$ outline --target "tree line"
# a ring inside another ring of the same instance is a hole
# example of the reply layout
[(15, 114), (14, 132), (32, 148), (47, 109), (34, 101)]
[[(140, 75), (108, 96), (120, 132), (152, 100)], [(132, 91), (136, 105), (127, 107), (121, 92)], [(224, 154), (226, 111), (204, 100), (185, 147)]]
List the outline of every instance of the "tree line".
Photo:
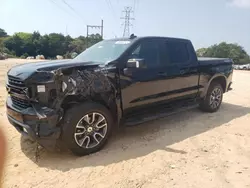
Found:
[(198, 57), (210, 57), (225, 58), (229, 58), (233, 59), (235, 64), (249, 64), (250, 62), (250, 57), (244, 49), (243, 47), (237, 44), (228, 43), (224, 42), (219, 43), (221, 44), (216, 44), (211, 46), (207, 48), (201, 48), (196, 51)]
[[(24, 57), (30, 56), (43, 55), (47, 58), (54, 58), (58, 55), (62, 55), (66, 58), (71, 58), (73, 53), (78, 54), (85, 50), (88, 47), (102, 40), (102, 36), (98, 34), (94, 34), (87, 38), (83, 36), (80, 36), (76, 38), (72, 38), (70, 35), (65, 36), (59, 33), (53, 33), (42, 35), (36, 31), (32, 33), (28, 33), (20, 32), (16, 33), (11, 36), (8, 35), (4, 30), (0, 28), (0, 53), (8, 54), (9, 57), (13, 56), (16, 57)], [(208, 57), (229, 58), (233, 59), (235, 64), (246, 64), (250, 63), (250, 57), (241, 45), (236, 44), (221, 42), (220, 44), (216, 44), (211, 46), (207, 48), (201, 48), (196, 51), (198, 57)]]
[(70, 58), (73, 53), (77, 53), (78, 54), (85, 50), (88, 47), (102, 40), (101, 34), (93, 34), (88, 37), (80, 36), (76, 38), (72, 38), (70, 35), (65, 36), (59, 33), (53, 33), (42, 35), (36, 31), (32, 33), (28, 33), (20, 32), (16, 33), (11, 36), (8, 35), (4, 30), (0, 28), (0, 52), (8, 54), (8, 56), (25, 57), (23, 58), (30, 56), (43, 55), (47, 58), (54, 58), (58, 55), (62, 55), (66, 58)]

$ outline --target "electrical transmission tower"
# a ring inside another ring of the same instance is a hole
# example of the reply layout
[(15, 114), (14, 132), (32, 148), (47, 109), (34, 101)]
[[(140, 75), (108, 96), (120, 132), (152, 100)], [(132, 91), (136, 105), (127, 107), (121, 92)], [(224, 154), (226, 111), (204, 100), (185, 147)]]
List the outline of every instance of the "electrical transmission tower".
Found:
[(134, 20), (134, 19), (135, 18), (131, 17), (131, 13), (133, 13), (132, 7), (125, 7), (123, 12), (125, 13), (125, 16), (120, 18), (124, 20), (123, 26), (124, 25), (123, 37), (129, 37), (130, 35), (130, 26), (132, 26), (131, 22), (129, 21)]

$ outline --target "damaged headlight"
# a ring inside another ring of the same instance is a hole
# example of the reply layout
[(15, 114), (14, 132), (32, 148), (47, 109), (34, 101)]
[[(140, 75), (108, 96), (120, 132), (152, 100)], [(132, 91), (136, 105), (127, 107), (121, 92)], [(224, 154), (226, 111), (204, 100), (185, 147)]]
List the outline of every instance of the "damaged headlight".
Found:
[(30, 79), (31, 82), (36, 83), (42, 83), (53, 82), (54, 80), (54, 74), (52, 72), (48, 72), (42, 71), (40, 72), (36, 72)]

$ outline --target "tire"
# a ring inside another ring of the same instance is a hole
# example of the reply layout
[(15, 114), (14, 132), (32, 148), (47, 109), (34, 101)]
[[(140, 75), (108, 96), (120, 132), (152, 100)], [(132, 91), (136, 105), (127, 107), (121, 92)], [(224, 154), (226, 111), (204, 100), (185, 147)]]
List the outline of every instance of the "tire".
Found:
[[(62, 143), (74, 154), (78, 156), (82, 156), (97, 152), (103, 148), (111, 135), (113, 124), (113, 119), (111, 114), (107, 108), (100, 104), (92, 102), (89, 102), (81, 104), (75, 105), (66, 112), (63, 120), (62, 127)], [(101, 120), (104, 118), (103, 122)]]
[(203, 111), (212, 113), (218, 111), (219, 107), (220, 108), (223, 98), (223, 89), (220, 83), (216, 82), (212, 82), (207, 92), (206, 96), (200, 103), (200, 109)]

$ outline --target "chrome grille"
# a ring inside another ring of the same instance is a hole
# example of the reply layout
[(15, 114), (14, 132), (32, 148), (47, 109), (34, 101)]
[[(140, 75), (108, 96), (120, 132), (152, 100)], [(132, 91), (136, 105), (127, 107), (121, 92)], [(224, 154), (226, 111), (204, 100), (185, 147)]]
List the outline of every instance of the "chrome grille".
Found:
[(27, 87), (25, 87), (25, 85), (23, 81), (18, 78), (12, 76), (8, 76), (8, 83), (7, 85), (10, 89), (10, 93), (12, 102), (15, 106), (23, 108), (27, 108), (31, 106), (29, 102), (26, 98), (26, 93), (24, 92)]
[(9, 85), (18, 87), (22, 88), (25, 87), (24, 82), (22, 81), (18, 78), (12, 76), (8, 76), (8, 81)]
[(12, 102), (13, 104), (17, 106), (22, 108), (26, 108), (31, 107), (31, 106), (28, 100), (26, 100), (13, 96), (11, 96)]

